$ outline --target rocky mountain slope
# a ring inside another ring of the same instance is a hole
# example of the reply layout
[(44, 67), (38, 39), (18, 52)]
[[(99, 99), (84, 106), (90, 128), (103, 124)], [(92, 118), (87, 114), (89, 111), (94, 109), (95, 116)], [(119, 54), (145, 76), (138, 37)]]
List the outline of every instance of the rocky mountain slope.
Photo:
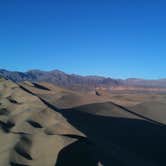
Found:
[(115, 88), (119, 87), (123, 87), (128, 90), (128, 89), (131, 90), (131, 88), (135, 89), (139, 91), (141, 87), (143, 91), (150, 89), (149, 90), (149, 91), (153, 91), (152, 87), (153, 88), (155, 88), (154, 91), (166, 91), (166, 79), (154, 80), (134, 79), (128, 79), (124, 80), (120, 79), (107, 78), (98, 76), (83, 76), (71, 74), (67, 74), (61, 71), (57, 70), (49, 71), (31, 70), (27, 72), (14, 72), (1, 69), (0, 71), (0, 75), (15, 82), (29, 81), (34, 82), (47, 82), (52, 83), (59, 86), (72, 89), (72, 90), (76, 90), (81, 89), (82, 91), (87, 90), (91, 90), (96, 88), (99, 87), (110, 89)]
[(5, 70), (0, 70), (0, 75), (6, 78), (14, 81), (17, 82), (27, 81), (38, 82), (42, 81), (43, 82), (47, 82), (51, 83), (64, 87), (76, 88), (81, 86), (83, 88), (95, 88), (95, 87), (100, 85), (101, 86), (108, 85), (115, 86), (119, 84), (120, 83), (116, 80), (109, 78), (100, 77), (96, 76), (81, 76), (72, 74), (70, 75), (58, 70), (51, 71), (49, 72), (37, 70), (32, 70), (24, 73), (22, 72), (13, 72)]

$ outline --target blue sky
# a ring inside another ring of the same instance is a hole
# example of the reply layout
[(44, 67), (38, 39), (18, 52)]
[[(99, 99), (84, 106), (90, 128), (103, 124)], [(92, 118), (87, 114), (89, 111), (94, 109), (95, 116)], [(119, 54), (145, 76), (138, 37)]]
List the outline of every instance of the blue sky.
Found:
[(84, 75), (100, 75), (118, 78), (138, 77), (143, 78), (166, 78), (166, 2), (162, 0), (74, 0), (0, 0), (0, 68), (4, 68), (10, 70), (14, 70), (25, 71), (31, 69), (51, 70), (56, 69), (62, 70), (69, 73), (74, 73)]

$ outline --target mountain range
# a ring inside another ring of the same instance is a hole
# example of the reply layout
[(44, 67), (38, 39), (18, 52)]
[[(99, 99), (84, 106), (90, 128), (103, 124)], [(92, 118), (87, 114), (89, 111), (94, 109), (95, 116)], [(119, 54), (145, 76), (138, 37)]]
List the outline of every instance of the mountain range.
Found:
[(31, 81), (32, 82), (47, 82), (63, 87), (73, 89), (80, 89), (80, 87), (85, 90), (90, 89), (100, 88), (115, 89), (118, 87), (123, 87), (146, 88), (144, 89), (151, 88), (166, 88), (166, 79), (150, 80), (141, 79), (137, 78), (121, 79), (115, 79), (110, 77), (94, 76), (82, 76), (74, 74), (68, 74), (64, 72), (57, 70), (48, 71), (34, 70), (30, 70), (26, 72), (10, 71), (4, 69), (0, 69), (0, 76), (5, 77), (3, 78), (9, 79), (15, 82)]

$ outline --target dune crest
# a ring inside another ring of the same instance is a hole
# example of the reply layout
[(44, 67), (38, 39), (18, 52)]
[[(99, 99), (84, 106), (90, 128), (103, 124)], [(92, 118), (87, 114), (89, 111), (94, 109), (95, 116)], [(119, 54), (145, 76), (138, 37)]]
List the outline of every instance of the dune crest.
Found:
[[(62, 88), (45, 82), (35, 83), (26, 81), (18, 84), (2, 78), (0, 82), (0, 165), (5, 166), (70, 166), (108, 166), (112, 165), (117, 166), (166, 166), (165, 158), (166, 148), (165, 139), (166, 139), (164, 111), (166, 107), (164, 100), (164, 96), (150, 96), (149, 100), (147, 96), (138, 96), (134, 101), (133, 95), (121, 94), (110, 94), (105, 91), (99, 90), (98, 94), (94, 93), (81, 93)], [(125, 107), (126, 102), (128, 106), (128, 100), (132, 103), (129, 107)], [(153, 103), (150, 99), (154, 99)], [(118, 103), (123, 103), (123, 106)]]

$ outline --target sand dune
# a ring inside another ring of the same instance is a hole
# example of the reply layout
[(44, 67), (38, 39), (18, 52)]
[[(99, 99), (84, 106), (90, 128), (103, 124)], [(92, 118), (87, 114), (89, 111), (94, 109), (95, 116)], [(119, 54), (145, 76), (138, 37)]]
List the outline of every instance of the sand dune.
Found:
[(60, 150), (65, 146), (78, 140), (67, 136), (62, 136), (67, 134), (76, 135), (84, 135), (76, 129), (67, 122), (62, 116), (62, 115), (49, 108), (38, 98), (28, 93), (23, 90), (16, 84), (10, 81), (6, 80), (1, 80), (0, 89), (1, 89), (0, 94), (0, 127), (1, 125), (0, 134), (0, 165), (4, 166), (9, 165), (54, 165), (56, 162), (56, 158)]
[(116, 159), (115, 165), (128, 165), (146, 165), (165, 165), (164, 153), (166, 152), (166, 147), (165, 140), (166, 136), (165, 131), (165, 126), (157, 121), (153, 121), (150, 117), (145, 117), (130, 110), (124, 108), (113, 103), (106, 103), (92, 104), (80, 107), (74, 108), (70, 110), (65, 110), (63, 113), (64, 117), (66, 117), (71, 124), (87, 135), (88, 138), (93, 141), (100, 150), (100, 161), (105, 165), (109, 165), (113, 160), (112, 158)]
[(164, 124), (166, 124), (166, 103), (164, 102), (158, 102), (160, 101), (154, 102), (152, 102), (148, 101), (150, 102), (145, 102), (134, 106), (129, 109), (131, 109), (135, 112), (136, 112), (147, 117), (151, 117), (150, 118)]
[[(30, 86), (29, 82), (27, 85), (27, 82), (23, 82), (25, 83), (21, 83), (20, 85), (27, 90), (37, 96), (45, 100), (59, 108), (69, 108), (73, 107), (90, 103), (96, 103), (100, 102), (109, 101), (110, 99), (106, 96), (98, 96), (94, 93), (95, 94), (89, 93), (81, 93), (56, 86), (45, 82), (43, 82), (32, 84), (32, 82)], [(43, 89), (39, 88), (40, 85), (41, 87), (42, 85)], [(35, 85), (38, 85), (38, 87), (36, 86)], [(45, 90), (48, 89), (50, 90)]]
[[(163, 101), (164, 97), (158, 96), (155, 102), (144, 100), (148, 97), (137, 97), (137, 102), (133, 102), (132, 107), (126, 107), (119, 105), (118, 97), (113, 95), (102, 93), (98, 95), (95, 93), (80, 93), (69, 90), (47, 83), (37, 83), (25, 82), (17, 84), (9, 80), (0, 79), (0, 165), (5, 166), (85, 166), (135, 166), (166, 166), (165, 156), (166, 150), (165, 138), (166, 140), (165, 123), (165, 111), (166, 105)], [(120, 103), (125, 103), (126, 100), (129, 100), (133, 97), (120, 94)]]

